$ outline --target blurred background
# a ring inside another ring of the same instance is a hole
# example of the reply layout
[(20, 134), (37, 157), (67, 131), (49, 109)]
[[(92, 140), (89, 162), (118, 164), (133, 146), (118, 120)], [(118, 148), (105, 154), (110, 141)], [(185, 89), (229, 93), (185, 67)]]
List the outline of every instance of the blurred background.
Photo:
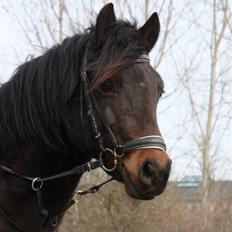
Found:
[[(176, 232), (189, 231), (232, 231), (232, 96), (231, 92), (232, 86), (232, 2), (228, 0), (187, 0), (183, 1), (173, 0), (113, 0), (116, 17), (135, 22), (140, 28), (154, 11), (158, 12), (161, 24), (161, 31), (158, 42), (150, 54), (151, 64), (161, 75), (165, 83), (165, 92), (159, 104), (158, 111), (159, 126), (167, 144), (169, 153), (173, 161), (171, 180), (165, 193), (153, 200), (147, 202), (137, 201), (129, 198), (120, 184), (112, 183), (105, 187), (98, 193), (91, 196), (87, 196), (69, 210), (64, 220), (61, 231), (88, 231), (92, 232), (103, 231), (134, 231)], [(96, 16), (103, 5), (110, 1), (102, 0), (1, 0), (0, 5), (0, 83), (7, 81), (17, 67), (26, 60), (42, 54), (53, 45), (62, 42), (64, 38), (83, 31), (95, 22)], [(98, 183), (108, 177), (100, 169), (90, 174), (84, 176), (78, 188), (82, 189)]]

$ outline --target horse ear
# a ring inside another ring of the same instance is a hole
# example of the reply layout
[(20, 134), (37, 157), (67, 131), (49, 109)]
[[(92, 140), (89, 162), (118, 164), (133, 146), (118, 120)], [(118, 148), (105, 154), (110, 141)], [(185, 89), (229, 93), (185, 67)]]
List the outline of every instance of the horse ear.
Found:
[(152, 49), (156, 42), (158, 38), (160, 30), (160, 25), (159, 18), (157, 13), (153, 13), (144, 25), (138, 30), (141, 36), (143, 41), (142, 41), (148, 53)]
[(97, 17), (95, 29), (95, 44), (96, 48), (98, 48), (104, 44), (106, 40), (108, 35), (107, 33), (107, 29), (108, 27), (116, 22), (116, 16), (115, 18), (114, 8), (112, 3), (108, 3), (110, 4), (106, 4), (100, 11)]

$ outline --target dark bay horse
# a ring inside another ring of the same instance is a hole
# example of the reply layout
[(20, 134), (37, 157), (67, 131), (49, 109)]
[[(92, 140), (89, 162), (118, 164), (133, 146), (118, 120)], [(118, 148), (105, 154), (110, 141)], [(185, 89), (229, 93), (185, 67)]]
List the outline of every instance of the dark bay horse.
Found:
[(10, 80), (1, 86), (0, 91), (0, 231), (9, 232), (19, 232), (56, 231), (65, 212), (70, 204), (75, 190), (83, 172), (96, 168), (101, 167), (115, 179), (123, 183), (128, 194), (134, 198), (146, 200), (152, 199), (164, 191), (170, 173), (171, 161), (166, 152), (166, 147), (161, 135), (157, 124), (156, 111), (157, 104), (164, 88), (162, 79), (149, 63), (148, 54), (157, 41), (160, 28), (158, 16), (155, 12), (142, 27), (138, 29), (128, 22), (116, 20), (112, 3), (103, 7), (98, 16), (95, 25), (81, 34), (65, 39), (63, 43), (50, 49), (44, 54), (21, 65)]

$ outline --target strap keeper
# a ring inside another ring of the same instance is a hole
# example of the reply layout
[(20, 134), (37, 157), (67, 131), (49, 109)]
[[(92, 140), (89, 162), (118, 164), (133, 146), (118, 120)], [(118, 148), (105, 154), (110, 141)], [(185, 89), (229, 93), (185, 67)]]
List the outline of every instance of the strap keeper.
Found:
[(41, 209), (39, 213), (41, 214), (39, 215), (45, 218), (49, 217), (48, 216), (48, 211), (45, 209), (42, 209), (42, 211)]

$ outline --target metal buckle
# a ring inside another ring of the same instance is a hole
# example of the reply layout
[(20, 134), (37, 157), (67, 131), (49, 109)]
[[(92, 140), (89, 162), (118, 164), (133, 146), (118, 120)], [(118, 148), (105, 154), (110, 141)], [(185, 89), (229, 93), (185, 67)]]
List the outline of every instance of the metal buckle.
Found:
[[(39, 191), (43, 186), (43, 180), (39, 177), (37, 177), (33, 179), (31, 186), (34, 191)], [(39, 186), (36, 186), (37, 185)]]
[[(99, 159), (101, 160), (102, 164), (102, 168), (106, 171), (111, 172), (115, 170), (117, 166), (117, 155), (115, 151), (114, 151), (109, 148), (105, 148), (105, 151), (100, 153), (100, 155)], [(105, 153), (107, 152), (111, 154), (112, 154), (113, 158), (113, 162), (114, 166), (111, 168), (106, 167), (102, 158), (104, 153)]]
[(54, 217), (50, 220), (50, 223), (52, 227), (56, 227), (58, 224), (58, 217), (56, 216)]
[(115, 154), (117, 158), (122, 158), (124, 156), (124, 152), (122, 152), (122, 147), (124, 146), (120, 145), (117, 145), (117, 147), (118, 148), (114, 149)]

